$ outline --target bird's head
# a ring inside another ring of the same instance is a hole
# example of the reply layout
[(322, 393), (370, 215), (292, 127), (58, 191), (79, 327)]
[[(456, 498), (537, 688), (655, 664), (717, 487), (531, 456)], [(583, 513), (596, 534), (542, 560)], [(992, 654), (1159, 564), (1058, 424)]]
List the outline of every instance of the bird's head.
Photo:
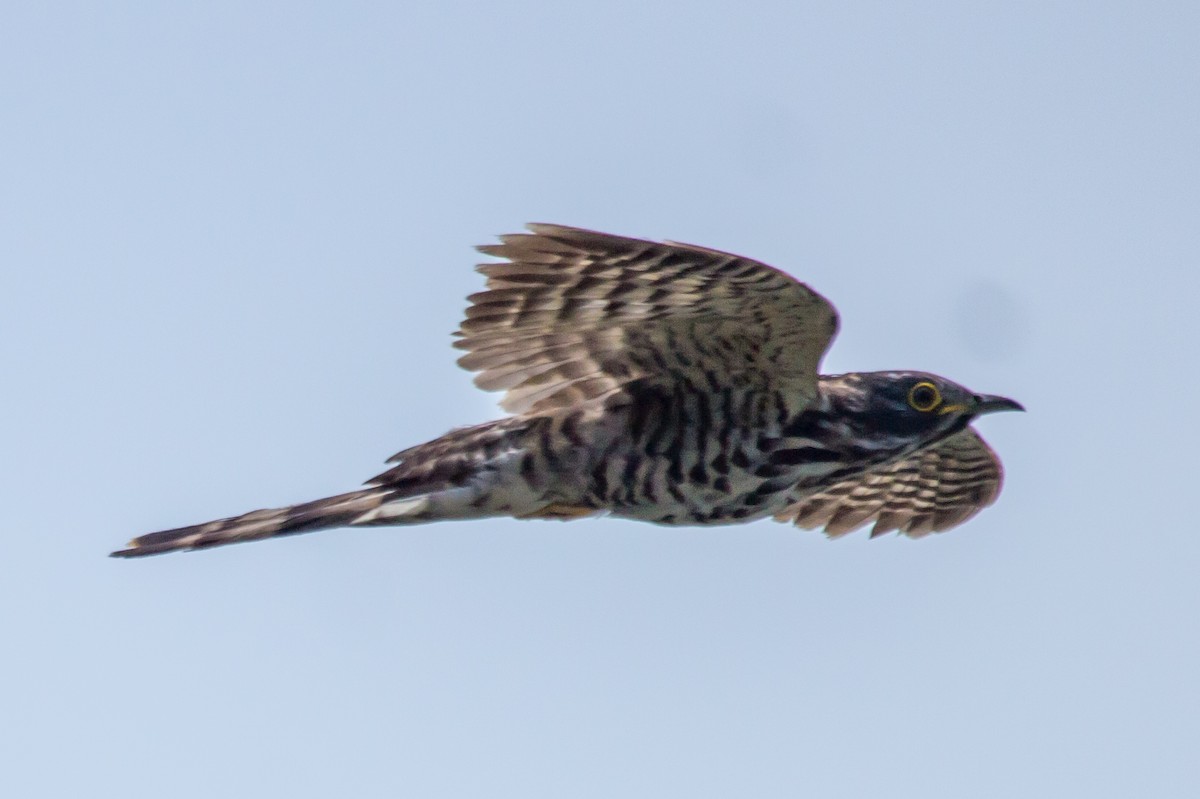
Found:
[(907, 371), (903, 372), (880, 372), (863, 375), (865, 392), (865, 410), (880, 429), (899, 435), (919, 435), (922, 439), (939, 438), (961, 429), (980, 415), (1002, 411), (1024, 411), (1023, 406), (1013, 400), (999, 396), (975, 393), (956, 383), (933, 374)]
[(1024, 411), (1023, 407), (1015, 401), (1004, 397), (976, 393), (956, 383), (933, 374), (911, 371), (890, 371), (835, 376), (822, 379), (823, 386), (841, 413), (856, 419), (863, 432), (869, 431), (880, 449), (893, 448), (906, 449), (905, 442), (921, 446), (958, 432), (980, 415), (1002, 411)]

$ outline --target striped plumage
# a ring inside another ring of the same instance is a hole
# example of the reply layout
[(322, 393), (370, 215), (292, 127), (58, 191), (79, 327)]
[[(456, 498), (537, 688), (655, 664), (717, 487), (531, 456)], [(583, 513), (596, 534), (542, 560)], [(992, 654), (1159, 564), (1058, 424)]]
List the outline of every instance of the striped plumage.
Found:
[(790, 521), (807, 529), (823, 527), (830, 537), (841, 536), (873, 521), (871, 537), (898, 530), (911, 537), (918, 537), (957, 526), (994, 501), (1002, 485), (1002, 469), (994, 453), (974, 430), (966, 429), (947, 438), (939, 444), (833, 484), (800, 500), (774, 516), (778, 521)]
[(211, 546), (325, 528), (505, 516), (568, 519), (602, 513), (666, 524), (724, 524), (772, 516), (839, 535), (874, 520), (874, 534), (895, 529), (914, 536), (953, 527), (996, 499), (1001, 483), (1001, 464), (968, 424), (982, 412), (1020, 408), (1008, 399), (976, 395), (945, 379), (915, 371), (818, 376), (819, 362), (837, 330), (837, 313), (824, 298), (780, 271), (747, 258), (691, 245), (657, 243), (552, 225), (530, 225), (531, 233), (512, 235), (478, 249), (503, 260), (478, 267), (487, 277), (486, 291), (473, 295), (455, 345), (466, 352), (458, 363), (478, 373), (477, 386), (506, 392), (501, 405), (514, 416), (452, 432), (393, 456), (394, 466), (354, 493), (141, 536), (114, 555), (135, 556)]

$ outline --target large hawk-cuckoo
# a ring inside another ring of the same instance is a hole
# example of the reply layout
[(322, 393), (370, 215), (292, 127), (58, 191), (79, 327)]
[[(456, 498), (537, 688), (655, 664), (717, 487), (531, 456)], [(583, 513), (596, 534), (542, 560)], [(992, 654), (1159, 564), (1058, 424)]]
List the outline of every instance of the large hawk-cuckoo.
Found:
[(751, 259), (694, 245), (652, 242), (557, 225), (539, 224), (478, 249), (501, 260), (478, 267), (487, 278), (486, 290), (472, 296), (455, 344), (480, 388), (505, 391), (501, 404), (512, 416), (457, 430), (393, 456), (394, 466), (353, 492), (318, 500), (140, 536), (114, 555), (128, 557), (208, 547), (332, 527), (403, 524), (499, 516), (569, 519), (601, 514), (673, 525), (725, 524), (769, 517), (839, 535), (873, 522), (872, 536), (895, 529), (914, 537), (956, 526), (995, 500), (1003, 479), (999, 460), (969, 424), (980, 414), (1022, 408), (1011, 399), (974, 393), (934, 374), (904, 371), (819, 376), (818, 364), (838, 329), (837, 313), (827, 300), (789, 275)]

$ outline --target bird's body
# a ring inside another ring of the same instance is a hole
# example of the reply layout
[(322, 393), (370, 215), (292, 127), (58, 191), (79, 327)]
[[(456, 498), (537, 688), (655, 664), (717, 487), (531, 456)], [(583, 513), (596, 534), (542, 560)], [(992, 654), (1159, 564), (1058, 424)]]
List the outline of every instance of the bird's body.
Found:
[(479, 248), (507, 261), (483, 265), (489, 290), (475, 295), (460, 332), (461, 365), (481, 372), (476, 381), (483, 388), (508, 390), (503, 405), (515, 415), (452, 432), (393, 456), (394, 466), (357, 491), (309, 503), (140, 536), (115, 555), (134, 556), (210, 546), (340, 526), (392, 525), (500, 516), (570, 519), (600, 514), (664, 524), (730, 524), (771, 516), (839, 534), (873, 520), (876, 534), (894, 528), (915, 536), (957, 525), (995, 499), (1002, 481), (999, 461), (968, 425), (977, 414), (1020, 407), (1008, 399), (975, 395), (934, 375), (907, 371), (818, 377), (817, 364), (837, 329), (836, 312), (821, 296), (777, 270), (738, 256), (688, 245), (660, 244), (559, 226), (535, 225), (532, 234), (502, 237), (503, 244)]

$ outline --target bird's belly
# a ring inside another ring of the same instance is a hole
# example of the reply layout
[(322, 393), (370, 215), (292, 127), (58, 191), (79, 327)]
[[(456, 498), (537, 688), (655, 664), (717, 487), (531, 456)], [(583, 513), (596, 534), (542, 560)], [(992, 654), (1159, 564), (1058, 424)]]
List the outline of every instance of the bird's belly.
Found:
[[(669, 409), (660, 416), (636, 425), (620, 417), (607, 420), (611, 426), (593, 438), (602, 443), (587, 464), (583, 504), (614, 516), (670, 525), (736, 524), (769, 516), (784, 510), (797, 494), (827, 482), (836, 472), (846, 470), (846, 462), (829, 456), (819, 443), (798, 437), (784, 438), (777, 424), (745, 425), (722, 428), (714, 422), (700, 424), (689, 415)], [(780, 458), (781, 441), (789, 448)]]
[(714, 525), (742, 523), (770, 516), (784, 509), (796, 481), (767, 480), (744, 472), (735, 472), (709, 483), (681, 481), (677, 482), (666, 481), (649, 490), (628, 492), (623, 496), (611, 497), (604, 507), (612, 516), (667, 525)]

